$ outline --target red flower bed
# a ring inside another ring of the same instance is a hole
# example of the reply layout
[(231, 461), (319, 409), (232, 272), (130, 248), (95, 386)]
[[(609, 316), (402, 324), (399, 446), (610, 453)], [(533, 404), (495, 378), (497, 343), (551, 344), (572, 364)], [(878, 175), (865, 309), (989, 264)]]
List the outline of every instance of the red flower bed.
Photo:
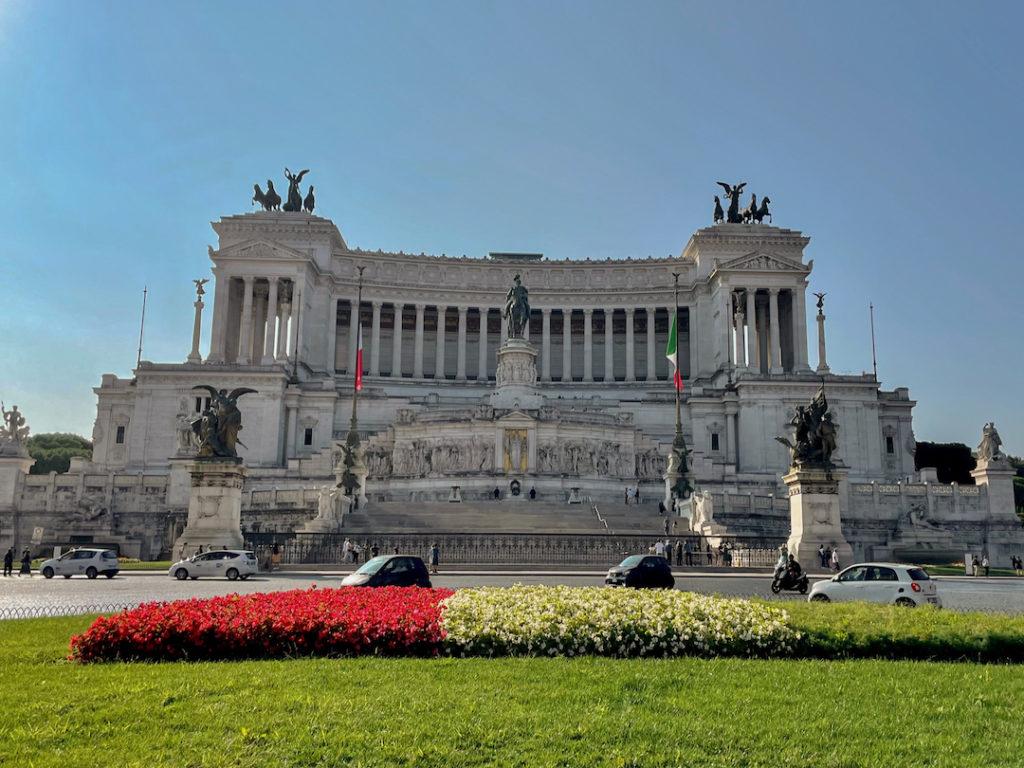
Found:
[(83, 662), (122, 660), (209, 660), (267, 658), (313, 655), (326, 656), (365, 654), (406, 655), (436, 655), (441, 647), (440, 602), (453, 593), (446, 589), (344, 587), (335, 589), (313, 589), (145, 604), (113, 616), (98, 618), (85, 633), (71, 638), (71, 658)]

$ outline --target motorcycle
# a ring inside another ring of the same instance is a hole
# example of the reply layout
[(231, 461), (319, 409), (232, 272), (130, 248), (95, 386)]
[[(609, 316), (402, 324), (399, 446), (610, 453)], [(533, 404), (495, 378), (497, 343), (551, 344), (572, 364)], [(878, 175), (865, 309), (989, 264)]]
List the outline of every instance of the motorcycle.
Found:
[(771, 586), (771, 590), (774, 594), (778, 594), (783, 590), (796, 591), (802, 594), (807, 594), (809, 587), (809, 583), (807, 575), (803, 573), (795, 577), (788, 571), (785, 571), (780, 574), (778, 572), (773, 579)]

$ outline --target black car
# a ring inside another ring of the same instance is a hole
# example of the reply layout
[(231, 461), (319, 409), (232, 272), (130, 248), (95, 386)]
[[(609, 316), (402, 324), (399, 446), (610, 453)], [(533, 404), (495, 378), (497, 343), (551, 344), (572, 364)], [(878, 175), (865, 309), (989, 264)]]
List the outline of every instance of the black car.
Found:
[(670, 565), (664, 557), (651, 555), (632, 555), (627, 557), (618, 565), (609, 569), (605, 582), (608, 586), (622, 586), (636, 588), (670, 588), (674, 587), (675, 582)]
[(345, 586), (365, 586), (372, 587), (395, 586), (416, 586), (430, 588), (431, 584), (426, 566), (421, 558), (414, 556), (393, 554), (371, 558), (355, 572), (346, 577), (341, 584)]

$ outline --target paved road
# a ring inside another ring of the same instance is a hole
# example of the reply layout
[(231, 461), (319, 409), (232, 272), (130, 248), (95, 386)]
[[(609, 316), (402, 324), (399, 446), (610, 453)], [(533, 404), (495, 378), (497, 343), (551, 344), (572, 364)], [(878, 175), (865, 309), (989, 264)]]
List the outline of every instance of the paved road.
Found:
[[(320, 586), (338, 586), (343, 572), (313, 573), (309, 572), (272, 574), (234, 582), (210, 579), (179, 582), (162, 573), (136, 573), (126, 572), (113, 579), (57, 578), (48, 581), (40, 576), (0, 578), (0, 619), (15, 613), (29, 612), (39, 615), (111, 610), (148, 601), (212, 596), (234, 592), (243, 593), (264, 592)], [(947, 608), (954, 610), (977, 610), (991, 612), (1024, 613), (1024, 580), (951, 578), (940, 578), (940, 592)], [(584, 586), (603, 585), (603, 573), (590, 570), (555, 572), (511, 572), (485, 571), (442, 574), (434, 578), (435, 586), (455, 588), (486, 585), (507, 586), (515, 583)], [(677, 573), (676, 588), (704, 593), (786, 600), (801, 599), (797, 594), (785, 594), (777, 598), (770, 594), (768, 576), (748, 573), (737, 574), (717, 572), (703, 574), (688, 572)]]

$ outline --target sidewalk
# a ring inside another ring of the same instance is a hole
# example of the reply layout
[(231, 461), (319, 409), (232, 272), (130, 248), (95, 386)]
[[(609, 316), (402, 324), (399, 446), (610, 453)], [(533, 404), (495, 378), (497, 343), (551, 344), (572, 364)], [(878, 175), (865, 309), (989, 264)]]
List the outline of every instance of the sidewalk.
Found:
[[(453, 564), (445, 566), (442, 562), (440, 576), (547, 576), (604, 577), (609, 569), (583, 564), (565, 566), (540, 564)], [(772, 577), (772, 568), (749, 568), (729, 567), (691, 568), (673, 566), (673, 575), (677, 578), (729, 578)], [(313, 577), (320, 576), (344, 576), (353, 572), (355, 567), (332, 563), (322, 564), (290, 564), (272, 572), (261, 571), (260, 576)], [(160, 576), (168, 579), (166, 571), (123, 571), (118, 576)], [(808, 573), (810, 577), (825, 578), (832, 574)]]

